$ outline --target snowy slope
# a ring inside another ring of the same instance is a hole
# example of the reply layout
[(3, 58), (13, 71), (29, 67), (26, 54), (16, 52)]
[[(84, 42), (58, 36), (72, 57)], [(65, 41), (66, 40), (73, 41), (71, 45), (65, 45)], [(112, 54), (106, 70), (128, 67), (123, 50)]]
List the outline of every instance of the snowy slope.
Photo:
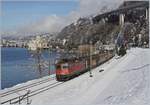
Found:
[[(57, 86), (57, 87), (53, 88), (34, 96), (29, 98), (30, 101), (31, 99), (31, 105), (150, 105), (150, 49), (147, 49), (135, 48), (128, 51), (127, 55), (121, 58), (117, 59), (115, 57), (106, 63), (92, 70), (93, 77), (89, 77), (89, 73), (87, 73), (69, 81)], [(26, 101), (23, 101), (21, 105), (26, 105)], [(103, 73), (98, 71), (102, 69), (104, 69)]]

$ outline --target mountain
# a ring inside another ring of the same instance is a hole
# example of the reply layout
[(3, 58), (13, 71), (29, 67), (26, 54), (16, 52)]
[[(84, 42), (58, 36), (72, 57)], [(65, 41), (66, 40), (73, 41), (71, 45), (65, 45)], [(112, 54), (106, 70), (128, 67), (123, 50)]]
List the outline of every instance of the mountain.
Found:
[(92, 24), (94, 23), (90, 20), (92, 19), (86, 18), (81, 18), (75, 23), (73, 23), (67, 26), (59, 33), (58, 38), (63, 39), (65, 38), (70, 40), (68, 41), (71, 43), (77, 44), (75, 45), (84, 44), (88, 44), (91, 40), (93, 43), (93, 44), (100, 40), (101, 41), (104, 43), (107, 43), (108, 40), (109, 42), (111, 38), (115, 36), (112, 35), (112, 30), (115, 31), (118, 27), (117, 25), (104, 23), (105, 22), (100, 22), (96, 24)]
[[(60, 33), (58, 34), (57, 38), (62, 39), (67, 39), (68, 41), (68, 45), (72, 45), (77, 46), (80, 44), (88, 44), (91, 40), (94, 45), (97, 41), (101, 41), (104, 44), (113, 43), (116, 38), (118, 33), (122, 30), (123, 30), (122, 32), (127, 39), (125, 39), (129, 41), (133, 36), (139, 35), (137, 34), (142, 34), (143, 39), (148, 42), (147, 38), (148, 36), (148, 20), (145, 19), (145, 8), (135, 8), (137, 9), (133, 9), (129, 12), (126, 12), (125, 17), (125, 23), (122, 29), (121, 28), (119, 24), (119, 16), (117, 15), (113, 15), (113, 14), (107, 17), (107, 21), (103, 21), (102, 19), (98, 19), (101, 21), (95, 22), (97, 23), (93, 22), (94, 19), (90, 17), (79, 18), (76, 22), (69, 25), (62, 29)], [(132, 5), (136, 5), (137, 3), (137, 2), (126, 2), (119, 6), (119, 8), (123, 8), (128, 5), (130, 4), (130, 6)], [(143, 3), (142, 1), (141, 3)]]

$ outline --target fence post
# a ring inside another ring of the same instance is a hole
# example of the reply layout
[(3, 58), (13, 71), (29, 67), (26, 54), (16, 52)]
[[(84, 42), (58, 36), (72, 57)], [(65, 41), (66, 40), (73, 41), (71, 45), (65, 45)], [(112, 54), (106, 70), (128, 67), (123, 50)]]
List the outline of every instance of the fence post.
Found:
[(27, 95), (27, 105), (28, 105), (28, 93)]
[(19, 104), (21, 104), (20, 99), (20, 95), (19, 98)]
[(30, 90), (28, 90), (27, 99), (27, 105), (29, 105), (30, 104), (29, 99)]

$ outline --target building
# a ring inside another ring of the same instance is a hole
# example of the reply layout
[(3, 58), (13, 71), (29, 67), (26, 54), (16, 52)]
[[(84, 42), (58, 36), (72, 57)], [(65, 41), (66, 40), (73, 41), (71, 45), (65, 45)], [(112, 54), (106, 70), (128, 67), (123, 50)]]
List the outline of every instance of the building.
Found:
[(41, 49), (49, 48), (48, 43), (49, 42), (45, 39), (39, 36), (35, 37), (37, 38), (30, 40), (32, 41), (29, 41), (28, 45), (28, 49), (31, 50), (37, 50), (38, 48)]

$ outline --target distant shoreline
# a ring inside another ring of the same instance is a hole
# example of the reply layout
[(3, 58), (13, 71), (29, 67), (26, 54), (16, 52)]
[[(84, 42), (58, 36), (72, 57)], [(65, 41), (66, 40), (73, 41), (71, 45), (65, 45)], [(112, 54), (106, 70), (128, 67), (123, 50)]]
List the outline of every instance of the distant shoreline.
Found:
[(8, 46), (1, 46), (1, 48), (28, 48), (26, 47), (20, 47)]

